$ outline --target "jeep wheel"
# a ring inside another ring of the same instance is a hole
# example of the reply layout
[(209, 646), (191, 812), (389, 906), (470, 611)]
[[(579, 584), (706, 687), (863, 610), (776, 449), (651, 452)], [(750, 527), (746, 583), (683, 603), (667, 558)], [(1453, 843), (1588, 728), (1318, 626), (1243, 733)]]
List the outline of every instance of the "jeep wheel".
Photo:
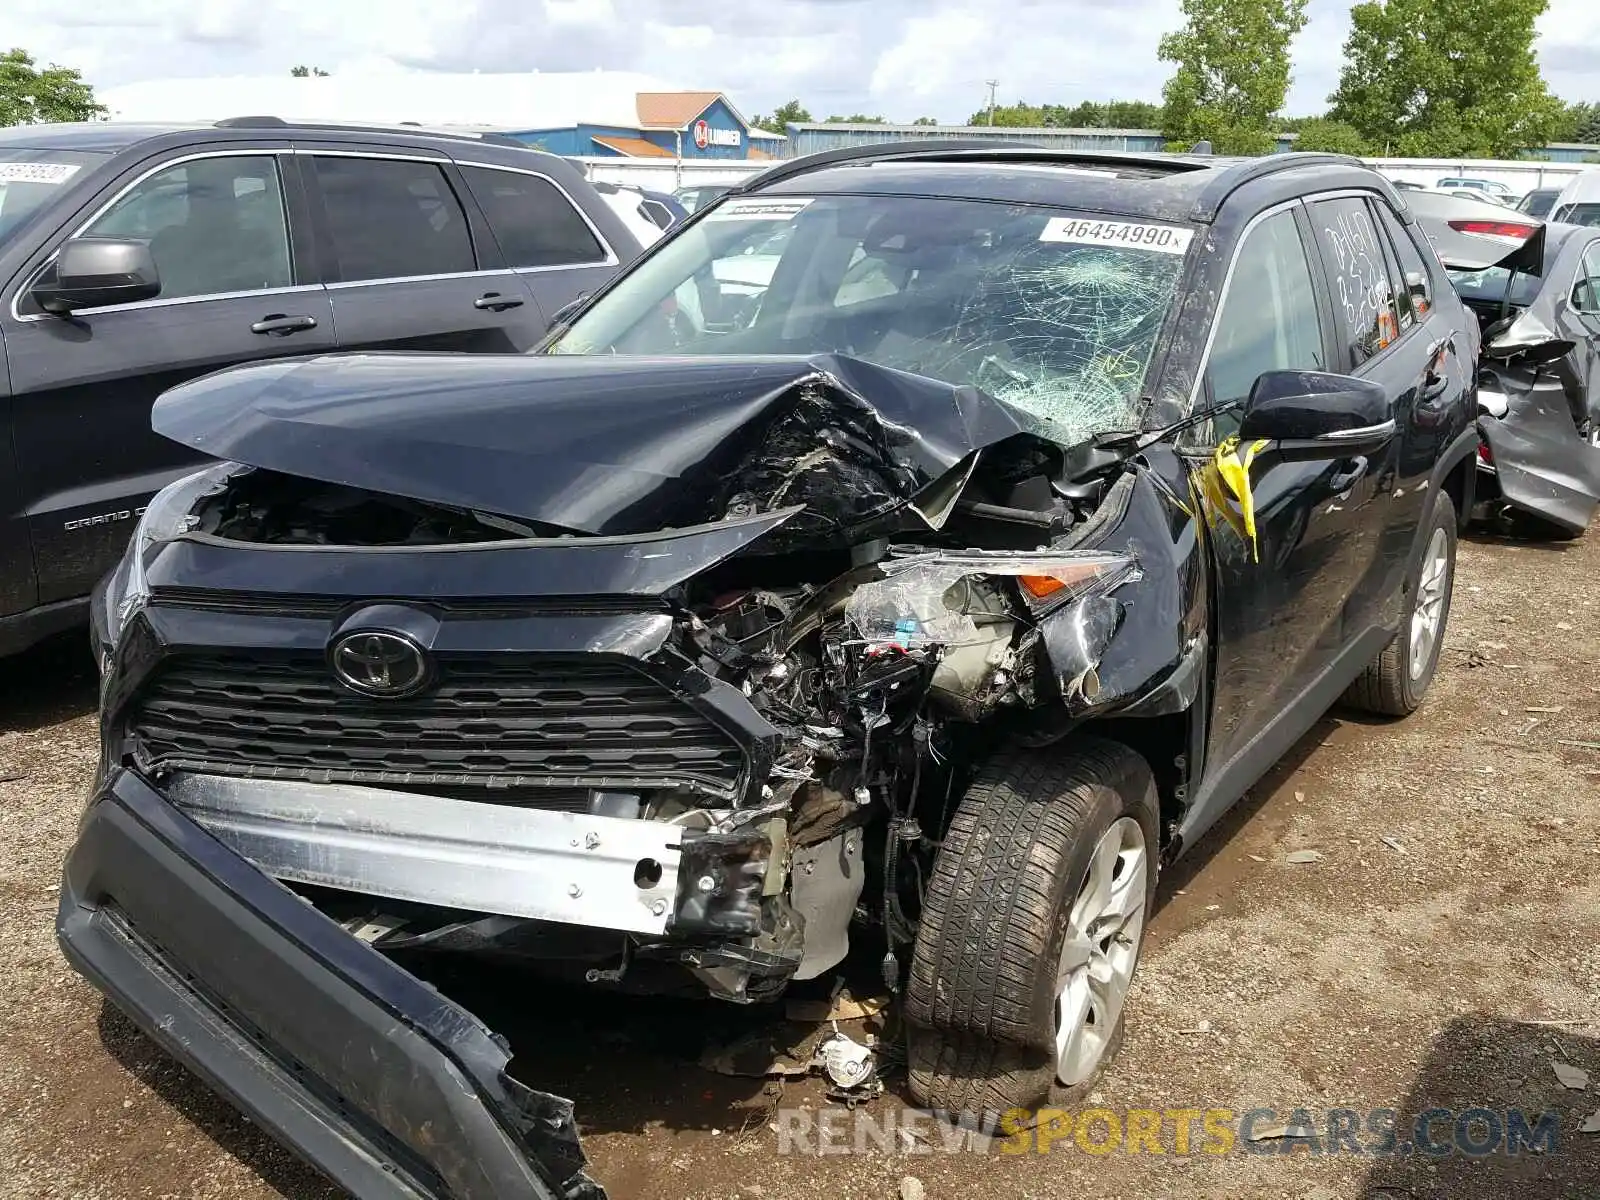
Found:
[(1449, 616), (1457, 548), (1457, 520), (1453, 502), (1447, 492), (1436, 492), (1420, 561), (1414, 565), (1407, 583), (1403, 622), (1392, 640), (1349, 688), (1343, 698), (1346, 704), (1372, 713), (1406, 717), (1420, 705), (1436, 669)]
[(979, 1124), (1047, 1097), (1071, 1103), (1087, 1091), (1120, 1042), (1124, 1001), (1136, 966), (1158, 867), (1158, 803), (1153, 777), (1145, 759), (1120, 744), (1088, 738), (1050, 751), (1007, 751), (992, 757), (959, 805), (932, 871), (912, 960), (905, 1005), (911, 1092), (918, 1103)]

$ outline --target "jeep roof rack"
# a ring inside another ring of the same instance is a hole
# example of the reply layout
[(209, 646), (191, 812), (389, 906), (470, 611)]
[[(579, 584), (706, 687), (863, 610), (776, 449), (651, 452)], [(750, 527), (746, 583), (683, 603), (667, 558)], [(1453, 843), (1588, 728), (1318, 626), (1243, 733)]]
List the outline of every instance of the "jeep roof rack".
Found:
[(417, 133), (432, 137), (449, 138), (530, 150), (535, 149), (526, 143), (501, 132), (427, 126), (417, 122), (367, 123), (351, 122), (289, 121), (274, 115), (246, 115), (217, 120), (214, 125), (219, 128), (267, 129), (298, 129), (360, 133)]

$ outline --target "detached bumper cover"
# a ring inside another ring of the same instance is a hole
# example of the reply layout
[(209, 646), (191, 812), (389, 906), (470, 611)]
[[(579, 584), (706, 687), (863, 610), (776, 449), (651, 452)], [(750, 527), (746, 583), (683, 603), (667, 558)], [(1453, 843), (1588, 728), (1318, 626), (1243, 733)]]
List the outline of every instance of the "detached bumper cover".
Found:
[(57, 932), (67, 959), (160, 1045), (294, 1150), (358, 1197), (549, 1198), (604, 1200), (604, 1191), (585, 1174), (570, 1104), (509, 1078), (507, 1046), (475, 1018), (363, 944), (213, 838), (132, 773), (117, 772), (88, 812), (65, 868)]

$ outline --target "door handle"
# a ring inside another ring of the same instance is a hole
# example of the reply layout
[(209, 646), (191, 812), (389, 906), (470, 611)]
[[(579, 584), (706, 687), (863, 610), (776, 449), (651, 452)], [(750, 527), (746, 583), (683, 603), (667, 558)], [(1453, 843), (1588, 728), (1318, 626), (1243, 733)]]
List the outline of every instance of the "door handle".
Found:
[(498, 312), (521, 306), (525, 303), (523, 299), (503, 295), (497, 292), (489, 292), (480, 297), (473, 302), (476, 309)]
[(310, 330), (317, 327), (316, 319), (308, 315), (271, 314), (253, 323), (250, 327), (252, 332), (258, 334), (284, 336), (300, 331)]
[(1363, 455), (1345, 461), (1328, 482), (1328, 490), (1334, 494), (1341, 494), (1347, 491), (1367, 473), (1370, 461)]
[(1459, 331), (1453, 330), (1429, 346), (1428, 355), (1428, 365), (1425, 371), (1420, 399), (1424, 404), (1438, 399), (1448, 387), (1449, 380), (1443, 369), (1446, 357), (1455, 352)]

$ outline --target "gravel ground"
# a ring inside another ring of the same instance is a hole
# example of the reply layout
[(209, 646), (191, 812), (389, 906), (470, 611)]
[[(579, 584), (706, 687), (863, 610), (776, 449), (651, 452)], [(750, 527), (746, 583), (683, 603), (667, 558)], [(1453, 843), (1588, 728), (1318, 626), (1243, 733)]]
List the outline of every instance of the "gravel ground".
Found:
[[(940, 1127), (923, 1123), (917, 1136), (821, 1155), (816, 1138), (783, 1140), (827, 1111), (840, 1123), (834, 1149), (851, 1148), (857, 1136), (814, 1081), (775, 1085), (705, 1073), (693, 1064), (702, 1046), (765, 1018), (725, 1007), (592, 1000), (552, 991), (532, 980), (501, 988), (492, 997), (470, 978), (440, 980), (513, 1036), (518, 1071), (575, 1098), (594, 1171), (616, 1197), (1437, 1197), (1443, 1200), (1600, 1196), (1600, 1138), (1578, 1125), (1600, 1107), (1600, 533), (1573, 544), (1464, 543), (1444, 660), (1425, 709), (1404, 723), (1373, 722), (1335, 711), (1163, 883), (1134, 993), (1124, 1048), (1094, 1100), (1116, 1111), (1272, 1108), (1281, 1122), (1305, 1108), (1324, 1132), (1328, 1109), (1396, 1109), (1407, 1131), (1415, 1113), (1430, 1107), (1557, 1113), (1561, 1128), (1547, 1153), (1433, 1157), (1314, 1152), (1278, 1138), (1248, 1144), (1267, 1153), (1178, 1153), (1170, 1124), (1160, 1153), (1082, 1150), (1070, 1134), (1045, 1154), (942, 1152)], [(0, 679), (0, 1197), (322, 1197), (338, 1194), (167, 1059), (64, 966), (51, 929), (62, 858), (95, 760), (94, 679), (79, 638), (67, 638), (5, 665)], [(905, 1121), (892, 1078), (890, 1092), (861, 1111), (880, 1128)], [(1550, 1063), (1573, 1063), (1597, 1080), (1584, 1092), (1562, 1087)], [(1318, 850), (1310, 863), (1286, 861), (1297, 850)]]

